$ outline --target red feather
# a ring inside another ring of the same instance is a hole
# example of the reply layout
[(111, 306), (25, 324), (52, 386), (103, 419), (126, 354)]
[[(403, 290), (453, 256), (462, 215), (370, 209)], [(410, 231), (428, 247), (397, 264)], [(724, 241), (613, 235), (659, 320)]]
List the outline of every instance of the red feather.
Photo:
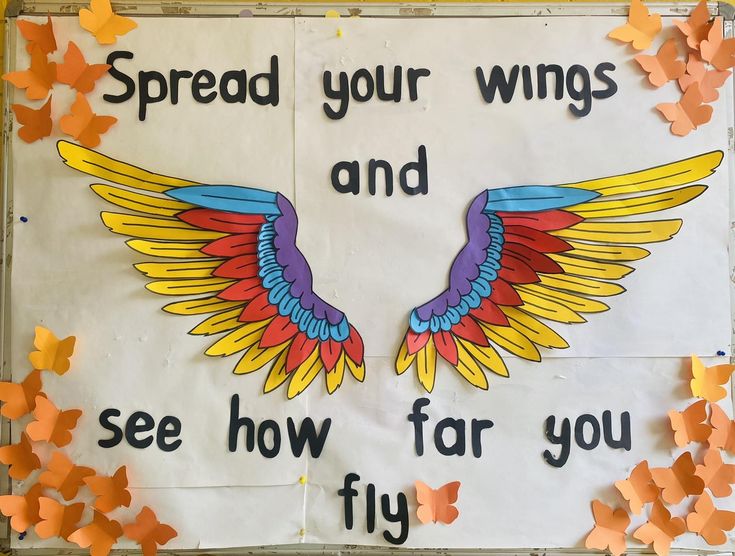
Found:
[(354, 362), (359, 366), (363, 363), (364, 348), (362, 339), (356, 329), (350, 325), (350, 334), (347, 340), (343, 341), (343, 346), (347, 355)]
[(460, 321), (460, 322), (452, 327), (452, 333), (474, 344), (488, 347), (489, 343), (481, 327), (473, 318), (466, 314)]
[(536, 230), (525, 226), (506, 226), (504, 233), (505, 243), (512, 243), (521, 244), (529, 247), (541, 253), (557, 253), (571, 250), (573, 248), (566, 241), (541, 231)]
[(317, 339), (309, 339), (304, 333), (299, 332), (295, 337), (289, 349), (286, 362), (286, 371), (289, 373), (296, 369), (300, 365), (311, 355), (315, 348), (317, 343)]
[[(470, 314), (474, 317), (489, 324), (508, 326), (508, 321), (506, 315), (502, 312), (498, 306), (489, 299), (483, 299), (479, 307), (470, 311)], [(484, 333), (482, 333), (482, 334), (484, 338)]]
[(442, 357), (453, 365), (457, 365), (458, 361), (458, 351), (454, 340), (450, 332), (446, 331), (441, 331), (433, 334), (433, 338), (437, 351)]
[(265, 217), (261, 215), (248, 215), (231, 213), (209, 209), (203, 209), (193, 209), (177, 214), (177, 218), (185, 222), (203, 229), (229, 233), (238, 234), (258, 232), (262, 224), (265, 223)]
[(412, 355), (416, 353), (426, 345), (430, 337), (430, 331), (426, 331), (420, 334), (418, 334), (412, 330), (409, 329), (406, 336), (407, 349), (409, 354)]
[(520, 225), (543, 231), (550, 231), (568, 228), (584, 220), (585, 219), (573, 213), (561, 210), (549, 210), (551, 211), (526, 213), (522, 212), (496, 212), (497, 216), (501, 218), (504, 226)]
[(216, 296), (221, 299), (231, 301), (245, 301), (250, 300), (266, 291), (262, 286), (259, 278), (250, 278), (239, 281), (225, 289)]
[(547, 256), (523, 245), (510, 243), (506, 243), (503, 247), (503, 253), (508, 254), (523, 262), (536, 272), (545, 273), (563, 273), (562, 269), (557, 263)]
[(523, 304), (523, 302), (515, 289), (505, 281), (501, 279), (497, 279), (491, 283), (492, 291), (489, 299), (497, 305), (512, 306), (518, 306)]
[(228, 278), (238, 278), (240, 279), (257, 277), (259, 268), (257, 255), (253, 254), (249, 255), (241, 255), (230, 259), (224, 262), (212, 272), (214, 276)]
[(252, 300), (244, 309), (238, 319), (240, 322), (259, 322), (274, 316), (277, 314), (277, 307), (271, 304), (268, 300), (268, 291), (264, 291)]
[(281, 315), (277, 315), (267, 326), (258, 345), (262, 348), (274, 347), (283, 343), (290, 339), (298, 333), (298, 326), (291, 322), (290, 317), (285, 317)]
[(201, 249), (202, 253), (217, 257), (232, 257), (240, 255), (253, 254), (257, 252), (257, 234), (239, 234), (237, 235), (230, 235), (213, 241)]
[[(499, 277), (512, 283), (522, 284), (538, 282), (539, 279), (537, 275), (529, 265), (515, 257), (508, 254), (505, 249), (501, 258), (501, 264), (502, 268), (499, 272)], [(491, 286), (495, 287), (495, 281)]]
[(324, 367), (328, 372), (333, 370), (342, 351), (342, 347), (340, 343), (330, 338), (326, 342), (322, 342), (320, 346), (320, 356), (324, 365)]

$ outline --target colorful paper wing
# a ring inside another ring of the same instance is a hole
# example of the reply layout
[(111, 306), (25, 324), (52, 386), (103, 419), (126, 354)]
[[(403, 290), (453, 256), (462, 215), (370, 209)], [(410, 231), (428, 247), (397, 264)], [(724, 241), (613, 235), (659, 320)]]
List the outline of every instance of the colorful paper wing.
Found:
[(638, 528), (633, 534), (633, 537), (645, 544), (652, 545), (657, 556), (667, 556), (670, 551), (671, 545), (674, 539), (683, 534), (686, 530), (686, 526), (684, 520), (679, 517), (672, 518), (670, 513), (660, 500), (656, 500), (653, 506), (647, 523)]
[(75, 531), (68, 536), (68, 541), (76, 544), (82, 548), (90, 548), (90, 552), (91, 556), (107, 556), (115, 543), (122, 534), (122, 527), (117, 521), (108, 519), (105, 515), (97, 511), (94, 512), (93, 522)]
[(710, 17), (709, 10), (707, 6), (706, 0), (700, 0), (686, 21), (676, 20), (672, 21), (686, 37), (688, 46), (694, 50), (698, 50), (701, 41), (706, 39), (711, 26), (709, 22)]
[(127, 187), (94, 184), (91, 188), (104, 199), (131, 212), (102, 212), (102, 220), (112, 232), (133, 237), (127, 245), (143, 254), (167, 258), (169, 262), (145, 262), (134, 266), (152, 280), (146, 287), (154, 293), (171, 296), (200, 296), (192, 300), (170, 303), (163, 308), (166, 312), (184, 315), (213, 314), (190, 332), (196, 335), (226, 334), (205, 351), (210, 356), (242, 355), (234, 370), (236, 374), (249, 373), (271, 365), (264, 391), (269, 392), (288, 381), (287, 396), (292, 398), (304, 391), (324, 368), (327, 390), (331, 394), (341, 385), (346, 369), (360, 382), (365, 374), (362, 339), (342, 312), (328, 304), (313, 292), (311, 268), (296, 245), (297, 217), (292, 204), (282, 194), (246, 187), (204, 185), (152, 173), (66, 142), (58, 142), (59, 153), (70, 167)]
[(707, 419), (707, 404), (706, 400), (700, 400), (690, 406), (682, 412), (678, 412), (674, 410), (669, 411), (668, 414), (674, 434), (675, 444), (681, 448), (692, 442), (697, 442), (702, 443), (706, 441), (711, 433), (711, 427), (706, 423)]
[(704, 456), (704, 464), (696, 466), (696, 475), (703, 479), (704, 484), (710, 491), (714, 497), (721, 498), (730, 496), (732, 493), (732, 488), (730, 485), (735, 483), (735, 465), (723, 463), (720, 451), (716, 449), (709, 449)]
[(117, 36), (121, 36), (136, 28), (137, 24), (131, 19), (114, 13), (111, 6), (110, 0), (91, 0), (89, 9), (81, 9), (79, 12), (79, 20), (81, 27), (93, 34), (97, 40), (99, 44), (114, 44), (117, 40)]
[(693, 377), (690, 383), (692, 395), (696, 397), (702, 398), (710, 402), (716, 402), (724, 398), (729, 392), (721, 386), (727, 383), (735, 369), (735, 365), (727, 364), (716, 365), (711, 367), (706, 367), (696, 355), (691, 355), (692, 375)]
[(654, 481), (658, 487), (662, 489), (661, 497), (666, 503), (673, 504), (679, 504), (686, 496), (702, 494), (704, 487), (704, 483), (702, 479), (695, 474), (696, 468), (690, 452), (685, 452), (679, 456), (672, 466), (668, 468), (654, 468), (650, 470)]
[(683, 93), (693, 84), (698, 83), (703, 103), (710, 103), (716, 101), (719, 97), (718, 89), (723, 86), (731, 74), (729, 70), (721, 71), (714, 69), (708, 69), (707, 65), (694, 54), (690, 54), (686, 68), (686, 73), (678, 79), (678, 83)]
[(125, 466), (121, 466), (111, 477), (103, 476), (94, 476), (85, 478), (84, 481), (95, 495), (97, 497), (94, 504), (95, 508), (103, 513), (107, 513), (121, 506), (129, 507), (131, 501), (131, 497), (130, 493), (127, 489), (128, 482)]
[(681, 136), (685, 136), (702, 125), (710, 121), (713, 110), (711, 106), (702, 104), (702, 96), (697, 83), (694, 83), (689, 86), (679, 102), (675, 103), (661, 103), (655, 106), (671, 124), (671, 131), (674, 135)]
[(52, 371), (61, 376), (68, 371), (70, 367), (70, 358), (73, 354), (75, 343), (75, 336), (70, 336), (60, 341), (50, 330), (38, 325), (35, 329), (34, 345), (38, 351), (35, 351), (29, 354), (29, 360), (35, 369)]
[(42, 396), (36, 396), (36, 406), (33, 411), (35, 419), (25, 427), (29, 437), (35, 441), (44, 441), (52, 443), (58, 447), (62, 447), (70, 443), (72, 439), (71, 431), (75, 428), (78, 420), (82, 414), (82, 410), (76, 409), (61, 411), (49, 400)]
[(42, 496), (39, 500), (39, 514), (41, 519), (35, 527), (35, 533), (39, 538), (44, 539), (55, 537), (60, 537), (66, 540), (77, 529), (77, 525), (81, 519), (85, 507), (85, 503), (77, 503), (66, 505), (60, 503), (53, 499)]
[(70, 113), (60, 118), (60, 127), (63, 132), (73, 137), (83, 145), (90, 147), (98, 146), (101, 140), (100, 135), (108, 131), (110, 127), (117, 122), (117, 118), (110, 116), (100, 116), (92, 112), (90, 105), (82, 93), (77, 93), (76, 101), (72, 104)]
[(707, 61), (720, 71), (729, 69), (735, 65), (735, 39), (731, 38), (727, 39), (723, 39), (723, 26), (722, 17), (716, 17), (707, 35), (707, 39), (700, 42), (700, 54), (703, 60)]
[(57, 46), (54, 34), (52, 21), (49, 14), (46, 24), (39, 24), (29, 21), (18, 19), (16, 21), (16, 25), (22, 35), (27, 42), (26, 49), (30, 55), (36, 46), (43, 54), (50, 54), (56, 50)]
[(415, 484), (417, 500), (419, 505), (417, 511), (417, 516), (422, 523), (439, 522), (449, 525), (459, 516), (459, 512), (453, 504), (457, 502), (459, 489), (462, 484), (458, 481), (450, 482), (437, 489), (432, 488), (420, 481), (416, 481)]
[(6, 446), (0, 447), (0, 462), (9, 466), (8, 475), (12, 478), (18, 480), (24, 480), (35, 470), (41, 468), (41, 463), (39, 458), (33, 451), (30, 439), (24, 431), (21, 435), (19, 443)]
[(57, 80), (61, 83), (67, 84), (79, 92), (84, 93), (88, 93), (94, 89), (95, 82), (108, 72), (110, 65), (106, 64), (95, 64), (91, 65), (87, 63), (82, 53), (76, 44), (70, 41), (64, 56), (64, 63), (58, 65), (57, 70)]
[(592, 502), (592, 510), (595, 522), (595, 526), (586, 538), (585, 545), (587, 549), (609, 550), (613, 556), (619, 556), (626, 551), (626, 530), (630, 522), (630, 518), (625, 510), (621, 508), (614, 510), (597, 499)]
[(77, 494), (80, 487), (83, 486), (85, 477), (93, 476), (96, 472), (89, 467), (77, 466), (66, 456), (62, 453), (57, 451), (53, 453), (45, 471), (39, 477), (39, 482), (45, 486), (55, 489), (59, 492), (66, 501), (72, 500)]
[(0, 414), (10, 419), (14, 420), (24, 416), (33, 410), (36, 405), (35, 399), (37, 395), (45, 396), (41, 393), (42, 384), (41, 373), (37, 370), (33, 370), (21, 383), (5, 382), (0, 382), (0, 400), (4, 402), (0, 410)]
[(434, 387), (437, 355), (446, 360), (468, 381), (477, 388), (488, 389), (488, 382), (482, 367), (502, 376), (508, 376), (506, 365), (495, 346), (528, 360), (540, 361), (539, 348), (567, 348), (567, 342), (543, 321), (566, 323), (586, 322), (582, 314), (607, 311), (608, 306), (594, 298), (622, 294), (626, 289), (615, 282), (635, 270), (626, 263), (647, 257), (650, 252), (635, 245), (670, 240), (682, 226), (682, 220), (629, 220), (634, 216), (659, 212), (689, 202), (707, 189), (705, 185), (684, 185), (711, 175), (722, 159), (722, 152), (715, 151), (685, 160), (638, 172), (565, 185), (506, 187), (484, 191), (472, 201), (466, 217), (468, 241), (451, 265), (448, 288), (429, 302), (414, 309), (410, 315), (408, 329), (396, 359), (396, 370), (400, 375), (415, 363), (420, 382), (429, 393)]
[(608, 35), (608, 37), (627, 43), (631, 43), (632, 47), (638, 50), (643, 50), (648, 49), (656, 35), (660, 32), (662, 27), (661, 18), (660, 14), (650, 14), (649, 10), (641, 0), (631, 0), (629, 11), (628, 20), (626, 24), (611, 31)]
[(28, 70), (11, 72), (3, 75), (2, 79), (10, 82), (16, 87), (20, 89), (25, 89), (26, 99), (33, 100), (38, 100), (45, 99), (52, 88), (56, 77), (56, 62), (48, 62), (47, 55), (36, 45), (31, 54), (31, 64)]
[(141, 547), (144, 556), (154, 556), (157, 552), (158, 547), (164, 545), (177, 536), (177, 531), (170, 526), (160, 523), (155, 514), (149, 507), (144, 506), (138, 514), (134, 523), (124, 525), (123, 530), (126, 537), (138, 543)]
[(10, 105), (13, 111), (17, 120), (21, 125), (18, 131), (18, 136), (27, 143), (32, 143), (42, 138), (50, 136), (52, 131), (51, 106), (52, 97), (50, 97), (40, 109), (34, 109), (18, 104)]
[(677, 59), (678, 54), (675, 39), (669, 39), (663, 44), (654, 56), (638, 54), (634, 59), (648, 74), (649, 82), (656, 87), (660, 87), (672, 80), (679, 79), (686, 71), (686, 63)]
[(686, 520), (687, 527), (689, 531), (699, 534), (708, 544), (714, 546), (721, 545), (727, 542), (727, 537), (724, 531), (729, 531), (735, 528), (735, 512), (727, 511), (716, 509), (708, 493), (704, 492), (698, 499), (694, 507), (694, 512), (688, 514)]
[(36, 483), (23, 495), (6, 495), (0, 496), (0, 513), (9, 518), (11, 528), (17, 532), (22, 533), (27, 531), (40, 520), (39, 511), (39, 498), (43, 492), (43, 485)]
[(735, 421), (731, 420), (725, 412), (716, 404), (711, 404), (711, 408), (710, 423), (712, 427), (712, 432), (708, 440), (709, 448), (718, 448), (723, 449), (732, 455), (735, 455)]
[(647, 461), (643, 460), (637, 465), (633, 469), (628, 479), (615, 482), (616, 487), (621, 494), (629, 503), (630, 510), (636, 515), (640, 514), (644, 505), (654, 501), (659, 497), (659, 489), (653, 482)]

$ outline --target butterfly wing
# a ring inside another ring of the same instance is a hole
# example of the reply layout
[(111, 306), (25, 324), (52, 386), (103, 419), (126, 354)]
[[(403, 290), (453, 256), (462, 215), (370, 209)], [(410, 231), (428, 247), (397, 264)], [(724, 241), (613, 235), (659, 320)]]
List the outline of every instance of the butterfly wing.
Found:
[(654, 87), (661, 87), (669, 80), (665, 70), (659, 61), (658, 57), (654, 55), (636, 55), (634, 58), (637, 63), (641, 66), (643, 70), (647, 72), (649, 81)]
[(436, 504), (435, 491), (430, 487), (421, 481), (416, 481), (415, 484), (417, 501), (419, 505), (417, 509), (417, 518), (423, 523), (436, 522)]
[(40, 109), (34, 109), (18, 104), (10, 105), (18, 121), (22, 126), (18, 131), (18, 135), (24, 142), (31, 143), (50, 135), (52, 130), (51, 107), (51, 96)]
[(82, 411), (77, 409), (73, 409), (71, 410), (61, 411), (56, 420), (50, 441), (58, 447), (62, 447), (69, 444), (72, 439), (72, 435), (71, 430), (75, 429), (78, 419), (82, 416)]
[(438, 489), (434, 491), (435, 498), (436, 520), (448, 525), (452, 523), (459, 515), (459, 511), (452, 505), (458, 501), (458, 492), (461, 485), (460, 481), (454, 481), (444, 485)]
[(51, 17), (48, 15), (46, 24), (38, 24), (33, 22), (20, 19), (16, 20), (16, 24), (21, 34), (27, 40), (26, 49), (28, 53), (32, 53), (34, 47), (38, 47), (43, 53), (48, 54), (54, 52), (57, 48)]

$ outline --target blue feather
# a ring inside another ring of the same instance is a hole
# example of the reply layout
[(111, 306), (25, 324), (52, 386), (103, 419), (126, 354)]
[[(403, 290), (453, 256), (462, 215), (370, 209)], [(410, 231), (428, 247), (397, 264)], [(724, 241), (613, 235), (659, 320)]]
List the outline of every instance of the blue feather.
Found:
[(488, 190), (485, 212), (507, 211), (512, 212), (533, 212), (564, 208), (586, 202), (599, 197), (600, 193), (576, 188), (552, 186), (518, 186)]
[(281, 215), (276, 202), (276, 194), (272, 192), (253, 188), (224, 185), (202, 185), (174, 188), (166, 191), (166, 195), (175, 199), (201, 207), (242, 214)]
[(429, 322), (420, 320), (418, 316), (416, 310), (412, 310), (410, 317), (410, 328), (419, 335), (429, 329)]

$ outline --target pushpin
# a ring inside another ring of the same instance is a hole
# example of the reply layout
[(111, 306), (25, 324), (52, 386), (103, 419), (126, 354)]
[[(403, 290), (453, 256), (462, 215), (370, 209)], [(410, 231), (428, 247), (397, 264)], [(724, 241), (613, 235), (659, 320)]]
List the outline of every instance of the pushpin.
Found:
[(301, 485), (305, 485), (307, 482), (307, 477), (304, 475), (303, 475), (299, 477), (299, 482)]
[(28, 222), (28, 218), (25, 216), (20, 216), (20, 218), (19, 218), (22, 223), (24, 223)]
[(338, 28), (336, 34), (337, 37), (340, 38), (343, 36), (343, 33), (341, 28)]
[(304, 528), (301, 528), (299, 531), (299, 535), (300, 537), (304, 537), (306, 532)]

